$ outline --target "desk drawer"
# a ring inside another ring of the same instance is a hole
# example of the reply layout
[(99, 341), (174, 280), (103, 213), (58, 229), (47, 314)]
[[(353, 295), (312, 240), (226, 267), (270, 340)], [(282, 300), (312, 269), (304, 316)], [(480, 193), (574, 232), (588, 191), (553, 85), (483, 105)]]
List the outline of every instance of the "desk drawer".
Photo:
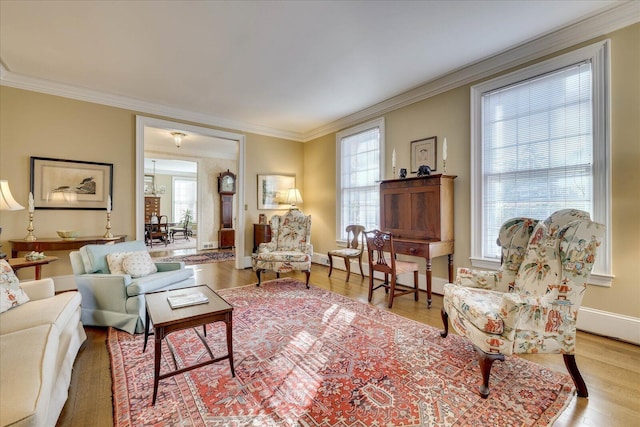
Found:
[(396, 253), (401, 254), (427, 258), (429, 253), (429, 244), (427, 243), (418, 244), (413, 242), (399, 241), (394, 240), (394, 246)]

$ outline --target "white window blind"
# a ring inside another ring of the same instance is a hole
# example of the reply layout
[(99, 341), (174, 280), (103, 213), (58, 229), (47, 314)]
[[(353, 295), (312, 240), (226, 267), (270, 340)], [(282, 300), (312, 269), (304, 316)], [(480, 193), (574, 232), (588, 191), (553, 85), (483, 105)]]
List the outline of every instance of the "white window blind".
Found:
[(576, 208), (590, 212), (593, 219), (593, 167), (592, 82), (591, 61), (586, 61), (543, 75), (488, 92), (482, 94), (482, 161), (484, 196), (483, 201), (484, 234), (482, 243), (484, 258), (500, 258), (500, 252), (495, 240), (500, 227), (507, 219), (519, 216), (545, 218), (556, 210), (567, 208)]
[(196, 215), (197, 199), (197, 180), (191, 178), (175, 177), (173, 181), (173, 214), (174, 222), (182, 221), (181, 220), (184, 214), (187, 209), (191, 210), (192, 216), (192, 223), (197, 221)]
[(364, 226), (367, 230), (379, 227), (379, 185), (381, 166), (382, 134), (383, 129), (377, 120), (372, 125), (363, 129), (354, 129), (342, 132), (338, 135), (339, 155), (339, 191), (340, 197), (338, 209), (339, 226), (337, 240), (346, 240), (345, 229), (348, 224), (359, 224)]
[(499, 249), (495, 243), (500, 226), (506, 219), (521, 216), (543, 219), (558, 209), (575, 208), (589, 212), (592, 220), (606, 225), (607, 233), (600, 247), (590, 282), (598, 285), (611, 286), (613, 276), (611, 258), (611, 194), (609, 41), (605, 40), (569, 52), (475, 85), (471, 89), (471, 266), (483, 268), (499, 268)]

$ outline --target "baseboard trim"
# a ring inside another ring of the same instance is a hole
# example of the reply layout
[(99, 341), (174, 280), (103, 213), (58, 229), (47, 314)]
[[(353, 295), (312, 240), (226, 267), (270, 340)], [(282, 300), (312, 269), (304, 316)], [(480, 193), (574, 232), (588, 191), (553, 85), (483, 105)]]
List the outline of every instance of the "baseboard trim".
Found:
[(640, 319), (633, 317), (586, 307), (581, 307), (578, 315), (577, 328), (580, 330), (640, 345)]

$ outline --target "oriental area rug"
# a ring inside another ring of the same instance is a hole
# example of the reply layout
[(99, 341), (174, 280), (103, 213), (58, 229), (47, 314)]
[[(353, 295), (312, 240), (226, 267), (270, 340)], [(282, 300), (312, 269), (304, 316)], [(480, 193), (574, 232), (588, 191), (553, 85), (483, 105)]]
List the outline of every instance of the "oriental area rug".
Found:
[(235, 256), (233, 251), (206, 251), (195, 254), (181, 255), (153, 258), (153, 262), (174, 262), (181, 261), (185, 263), (185, 265), (191, 265), (212, 263), (235, 260)]
[[(482, 399), (477, 391), (481, 376), (474, 351), (467, 340), (455, 335), (442, 339), (437, 329), (361, 302), (314, 287), (309, 288), (292, 277), (264, 282), (259, 288), (254, 285), (216, 291), (233, 306), (233, 348), (236, 377), (232, 377), (227, 360), (160, 380), (156, 406), (151, 406), (153, 387), (153, 343), (143, 352), (143, 336), (109, 329), (108, 339), (113, 383), (114, 425), (119, 426), (510, 426), (544, 426), (552, 424), (575, 394), (570, 377), (517, 357), (507, 357), (505, 362), (495, 362), (492, 373), (489, 399)], [(167, 341), (174, 350), (178, 367), (191, 365), (210, 357), (193, 329), (171, 333), (163, 343), (161, 373), (175, 369)], [(216, 357), (226, 355), (225, 323), (219, 322), (207, 326), (206, 340)]]

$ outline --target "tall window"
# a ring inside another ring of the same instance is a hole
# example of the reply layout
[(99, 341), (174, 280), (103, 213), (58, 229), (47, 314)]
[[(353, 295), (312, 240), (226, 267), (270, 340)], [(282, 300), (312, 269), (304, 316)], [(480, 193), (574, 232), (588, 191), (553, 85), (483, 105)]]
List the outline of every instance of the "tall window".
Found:
[[(558, 209), (575, 208), (589, 212), (593, 220), (607, 224), (610, 193), (607, 189), (608, 176), (607, 155), (608, 151), (606, 93), (606, 44), (601, 44), (596, 48), (590, 47), (479, 85), (472, 88), (473, 130), (472, 152), (474, 165), (473, 176), (475, 193), (474, 210), (474, 258), (499, 261), (500, 249), (495, 243), (501, 224), (509, 218), (521, 216), (543, 219)], [(608, 273), (607, 256), (608, 248), (603, 247), (598, 258), (603, 260), (596, 268), (596, 272)]]
[(188, 208), (192, 214), (192, 222), (196, 222), (197, 192), (197, 178), (177, 177), (173, 177), (173, 217), (175, 222), (180, 221), (183, 217), (184, 213)]
[(364, 226), (367, 230), (379, 227), (379, 186), (378, 182), (381, 178), (384, 144), (384, 119), (382, 118), (346, 130), (338, 133), (336, 138), (338, 167), (337, 168), (337, 184), (339, 196), (337, 208), (337, 240), (341, 241), (346, 240), (345, 227), (350, 224), (359, 224)]

